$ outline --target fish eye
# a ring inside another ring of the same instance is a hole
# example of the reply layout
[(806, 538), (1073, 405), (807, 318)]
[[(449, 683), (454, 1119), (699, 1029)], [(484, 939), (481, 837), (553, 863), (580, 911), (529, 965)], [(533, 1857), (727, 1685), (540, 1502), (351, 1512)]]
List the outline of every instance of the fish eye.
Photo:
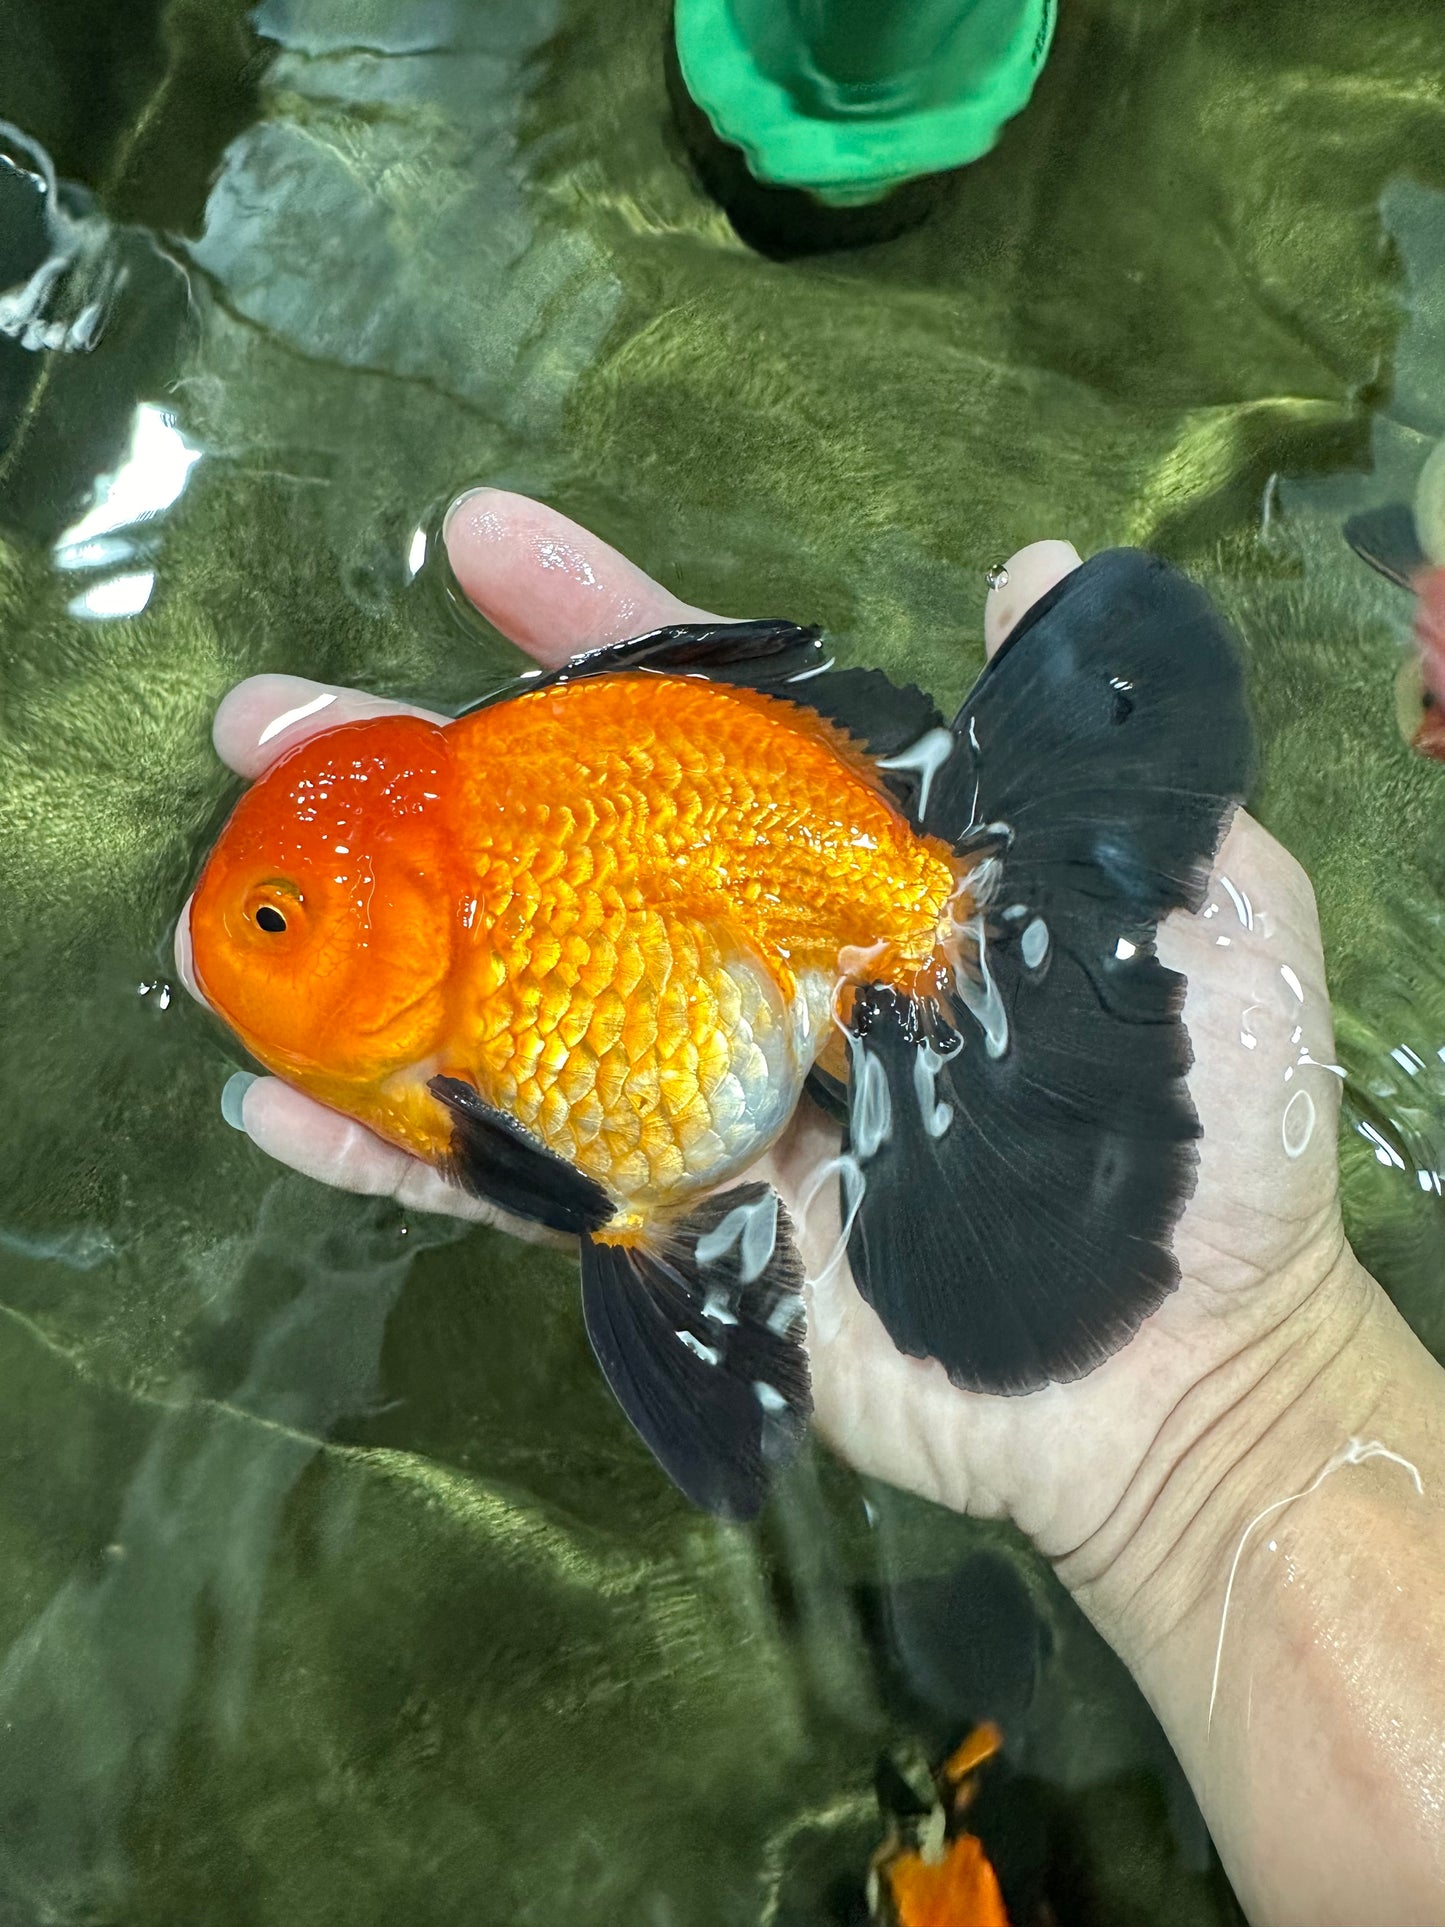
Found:
[(305, 928), (305, 897), (299, 886), (285, 877), (274, 877), (257, 883), (247, 894), (243, 904), (243, 914), (253, 927), (270, 936), (285, 934), (288, 930)]

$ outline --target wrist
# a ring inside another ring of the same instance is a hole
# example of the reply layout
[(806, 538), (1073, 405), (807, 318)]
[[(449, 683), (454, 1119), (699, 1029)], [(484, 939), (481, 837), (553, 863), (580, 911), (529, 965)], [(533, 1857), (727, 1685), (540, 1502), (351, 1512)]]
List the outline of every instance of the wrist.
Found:
[(1219, 1618), (1223, 1589), (1240, 1540), (1260, 1511), (1306, 1485), (1351, 1438), (1367, 1440), (1375, 1429), (1388, 1380), (1386, 1331), (1400, 1323), (1379, 1287), (1344, 1242), (1305, 1291), (1280, 1291), (1291, 1312), (1211, 1370), (1176, 1403), (1107, 1521), (1055, 1565), (1061, 1579), (1149, 1691), (1150, 1670)]
[(1445, 1917), (1445, 1845), (1438, 1825), (1445, 1784), (1440, 1755), (1445, 1696), (1435, 1659), (1445, 1641), (1445, 1374), (1347, 1250), (1281, 1323), (1180, 1400), (1110, 1520), (1058, 1566), (1062, 1578), (1133, 1671), (1185, 1767), (1248, 1917), (1280, 1923), (1434, 1921)]

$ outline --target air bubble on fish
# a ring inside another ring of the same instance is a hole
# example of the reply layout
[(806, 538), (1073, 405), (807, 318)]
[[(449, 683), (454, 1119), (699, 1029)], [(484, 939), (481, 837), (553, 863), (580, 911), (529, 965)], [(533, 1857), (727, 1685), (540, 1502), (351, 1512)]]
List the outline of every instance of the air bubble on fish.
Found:
[(1022, 935), (1020, 948), (1024, 963), (1029, 969), (1038, 969), (1046, 957), (1050, 941), (1048, 927), (1043, 918), (1035, 917), (1025, 928)]
[(915, 743), (892, 758), (879, 760), (876, 767), (886, 772), (916, 772), (920, 775), (919, 816), (926, 815), (931, 787), (934, 777), (947, 761), (956, 746), (955, 738), (947, 728), (939, 726), (928, 731)]
[(695, 1254), (699, 1265), (715, 1263), (738, 1243), (740, 1264), (739, 1281), (744, 1285), (753, 1283), (761, 1276), (771, 1259), (776, 1242), (778, 1197), (770, 1188), (762, 1198), (736, 1207), (697, 1242)]
[(997, 855), (989, 854), (971, 869), (967, 878), (967, 890), (975, 903), (984, 904), (990, 900), (1002, 876), (1002, 865)]
[(936, 1097), (936, 1081), (938, 1073), (963, 1047), (960, 1039), (953, 1050), (942, 1054), (925, 1042), (920, 1045), (915, 1055), (913, 1072), (915, 1095), (924, 1128), (930, 1137), (939, 1138), (947, 1131), (954, 1115), (954, 1106)]
[(685, 1329), (678, 1329), (675, 1334), (679, 1341), (691, 1352), (703, 1362), (710, 1365), (716, 1365), (721, 1362), (722, 1354), (720, 1350), (705, 1343)]
[(851, 1141), (860, 1158), (870, 1160), (891, 1134), (891, 1098), (886, 1073), (879, 1059), (867, 1051), (862, 1039), (851, 1038), (854, 1074), (854, 1086), (850, 1099), (849, 1126)]
[(791, 1332), (803, 1314), (803, 1304), (799, 1293), (789, 1292), (782, 1295), (765, 1321), (767, 1329), (775, 1336), (784, 1337)]
[(987, 938), (982, 919), (975, 919), (968, 927), (975, 938), (977, 960), (981, 982), (975, 982), (963, 964), (956, 964), (953, 973), (958, 998), (983, 1031), (988, 1056), (996, 1059), (1002, 1056), (1009, 1044), (1009, 1026), (1007, 1014), (989, 966), (987, 952)]

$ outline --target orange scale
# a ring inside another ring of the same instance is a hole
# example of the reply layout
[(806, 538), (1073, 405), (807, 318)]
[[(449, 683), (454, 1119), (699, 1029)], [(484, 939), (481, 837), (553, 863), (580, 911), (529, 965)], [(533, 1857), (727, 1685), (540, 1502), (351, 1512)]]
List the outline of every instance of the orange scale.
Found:
[(652, 1175), (648, 1162), (639, 1149), (624, 1153), (612, 1161), (610, 1179), (611, 1186), (625, 1195), (648, 1184)]
[(657, 1013), (653, 998), (645, 996), (634, 996), (624, 1007), (624, 1017), (620, 1040), (631, 1066), (653, 1054), (657, 1036)]
[(690, 1037), (690, 1027), (686, 986), (674, 979), (666, 987), (657, 1002), (655, 1019), (657, 1052), (669, 1060)]
[(514, 1037), (511, 1066), (520, 1083), (533, 1077), (544, 1047), (545, 1040), (538, 1030), (528, 1029)]
[(624, 999), (630, 997), (642, 981), (646, 970), (645, 958), (641, 946), (634, 939), (619, 944), (613, 975), (614, 988)]
[(605, 1115), (602, 1101), (594, 1090), (573, 1100), (570, 1115), (570, 1124), (579, 1146), (587, 1145), (597, 1138), (602, 1128)]
[(654, 1057), (648, 1056), (631, 1071), (624, 1086), (624, 1092), (631, 1104), (644, 1114), (656, 1111), (660, 1098), (660, 1072)]
[(713, 1122), (710, 1107), (699, 1095), (671, 1117), (673, 1131), (677, 1141), (685, 1153), (693, 1151), (704, 1134), (713, 1132)]
[(616, 1114), (629, 1069), (625, 1054), (619, 1046), (598, 1057), (595, 1087), (598, 1098), (609, 1118)]
[(685, 1113), (702, 1095), (696, 1074), (685, 1065), (673, 1060), (662, 1067), (658, 1075), (659, 1099), (668, 1115), (674, 1117)]
[(566, 1099), (554, 1086), (545, 1093), (536, 1119), (537, 1127), (546, 1141), (555, 1148), (557, 1138), (567, 1130), (570, 1108)]
[(620, 1156), (637, 1148), (641, 1140), (641, 1119), (631, 1110), (613, 1110), (608, 1113), (601, 1135), (613, 1156)]
[(555, 976), (550, 976), (544, 981), (536, 1019), (538, 1029), (545, 1035), (551, 1035), (572, 1004), (572, 994), (568, 986)]
[(558, 1074), (557, 1087), (569, 1102), (575, 1103), (593, 1093), (596, 1086), (598, 1065), (595, 1055), (585, 1047), (571, 1050)]
[(592, 1000), (583, 996), (574, 994), (569, 1006), (559, 1021), (556, 1034), (568, 1048), (573, 1050), (582, 1043), (588, 1032), (595, 1007)]
[(586, 1033), (587, 1042), (599, 1058), (609, 1053), (622, 1037), (628, 1014), (624, 998), (617, 990), (604, 988), (596, 998)]
[(546, 1040), (538, 1062), (537, 1074), (548, 1083), (555, 1081), (568, 1062), (570, 1054), (568, 1047), (555, 1030)]
[(580, 989), (593, 998), (608, 991), (617, 975), (618, 957), (616, 945), (603, 933), (591, 938), (587, 957), (579, 969), (577, 981)]
[(710, 1030), (702, 1036), (697, 1046), (697, 1061), (695, 1067), (696, 1082), (701, 1093), (705, 1098), (711, 1098), (731, 1068), (731, 1052), (728, 1040), (719, 1030)]
[(540, 1087), (534, 1079), (524, 1078), (518, 1080), (514, 1097), (509, 1106), (514, 1115), (525, 1125), (533, 1125), (543, 1103), (543, 1094)]
[(647, 1153), (653, 1183), (658, 1186), (669, 1188), (681, 1182), (687, 1174), (686, 1160), (681, 1150), (675, 1142), (670, 1140)]

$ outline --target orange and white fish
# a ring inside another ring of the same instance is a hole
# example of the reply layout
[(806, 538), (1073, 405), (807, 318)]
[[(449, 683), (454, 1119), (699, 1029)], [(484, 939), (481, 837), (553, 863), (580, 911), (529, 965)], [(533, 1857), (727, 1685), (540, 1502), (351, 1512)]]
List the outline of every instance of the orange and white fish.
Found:
[(1198, 906), (1222, 824), (1249, 778), (1250, 738), (1233, 644), (1202, 593), (1157, 560), (1122, 549), (1094, 558), (1042, 599), (994, 659), (950, 727), (924, 695), (866, 669), (835, 670), (816, 633), (783, 621), (672, 627), (528, 677), (443, 726), (404, 715), (340, 725), (285, 754), (241, 799), (206, 863), (190, 912), (194, 973), (210, 1004), (266, 1068), (518, 1216), (580, 1237), (585, 1326), (616, 1396), (665, 1469), (694, 1501), (731, 1517), (752, 1514), (810, 1410), (799, 1261), (787, 1211), (747, 1169), (782, 1132), (807, 1084), (848, 1119), (841, 1170), (855, 1279), (903, 1351), (939, 1358), (959, 1384), (1009, 1393), (1084, 1374), (1121, 1345), (1177, 1281), (1170, 1233), (1192, 1183), (1197, 1123), (1184, 1086), (1183, 983), (1153, 956), (1155, 925), (1173, 907)]
[[(872, 1927), (1012, 1927), (997, 1871), (981, 1839), (964, 1825), (983, 1772), (1003, 1749), (1003, 1734), (992, 1721), (977, 1725), (942, 1763), (932, 1769), (933, 1797), (927, 1803), (918, 1799), (916, 1790), (887, 1759), (879, 1765), (878, 1792), (888, 1823), (888, 1836), (873, 1857), (866, 1885)], [(1025, 1902), (1029, 1927), (1046, 1927), (1056, 1916), (1041, 1893)]]

